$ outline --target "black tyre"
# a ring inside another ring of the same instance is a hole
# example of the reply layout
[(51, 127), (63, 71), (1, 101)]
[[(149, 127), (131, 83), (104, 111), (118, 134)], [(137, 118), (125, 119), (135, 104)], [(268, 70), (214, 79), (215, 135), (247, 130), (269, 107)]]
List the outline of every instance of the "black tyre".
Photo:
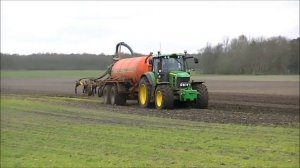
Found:
[(115, 85), (113, 86), (112, 86), (110, 95), (111, 101), (110, 101), (112, 105), (126, 105), (126, 94), (118, 93), (117, 86)]
[(192, 87), (193, 89), (198, 91), (200, 93), (197, 98), (195, 102), (192, 103), (192, 105), (194, 108), (207, 109), (208, 107), (208, 100), (209, 100), (207, 88), (204, 84), (194, 84)]
[(110, 99), (111, 88), (112, 86), (110, 85), (106, 85), (103, 90), (103, 92), (104, 104), (111, 104), (111, 97)]
[(153, 103), (149, 102), (151, 101), (151, 89), (152, 87), (150, 83), (146, 77), (142, 77), (139, 83), (138, 97), (138, 101), (141, 107), (148, 108), (153, 106)]
[(98, 87), (98, 89), (97, 93), (98, 97), (102, 97), (103, 95), (103, 88), (102, 87)]
[(174, 97), (172, 88), (168, 85), (158, 85), (155, 92), (155, 107), (158, 109), (170, 109), (174, 108)]

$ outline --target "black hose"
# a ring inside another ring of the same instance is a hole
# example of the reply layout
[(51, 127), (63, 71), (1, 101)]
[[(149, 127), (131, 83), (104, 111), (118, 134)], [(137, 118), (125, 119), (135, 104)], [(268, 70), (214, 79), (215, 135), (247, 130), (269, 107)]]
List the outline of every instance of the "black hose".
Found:
[[(112, 68), (114, 64), (116, 61), (112, 61), (114, 62), (110, 65), (104, 73), (104, 74), (97, 78), (91, 77), (87, 77), (79, 79), (78, 81), (80, 81), (84, 79), (89, 79), (94, 81), (95, 82), (97, 80), (101, 79), (107, 75), (111, 76), (111, 74)], [(114, 60), (114, 58), (118, 58), (119, 56), (119, 49), (121, 46), (125, 46), (130, 51), (132, 56), (134, 55), (134, 53), (131, 47), (124, 42), (121, 42), (117, 44), (116, 47), (116, 51), (114, 56), (113, 56), (113, 60)]]
[(115, 55), (113, 55), (113, 60), (116, 61), (120, 59), (119, 53), (119, 49), (120, 51), (121, 46), (125, 46), (130, 52), (132, 57), (133, 55), (134, 57), (134, 53), (130, 46), (123, 42), (121, 42), (117, 44), (116, 47)]
[(128, 45), (124, 42), (121, 42), (117, 44), (116, 47), (115, 55), (117, 56), (119, 51), (119, 47), (122, 46), (126, 46), (124, 47), (128, 48), (131, 53), (132, 57), (134, 53), (130, 46)]
[(102, 78), (108, 74), (111, 75), (112, 66), (115, 64), (111, 64), (104, 73), (104, 74), (99, 77), (95, 79), (94, 80), (94, 81)]

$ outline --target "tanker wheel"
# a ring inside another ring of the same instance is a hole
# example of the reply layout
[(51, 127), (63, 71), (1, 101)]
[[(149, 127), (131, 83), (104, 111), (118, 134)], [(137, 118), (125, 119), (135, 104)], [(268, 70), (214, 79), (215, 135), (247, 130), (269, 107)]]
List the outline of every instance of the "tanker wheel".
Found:
[(158, 85), (155, 92), (155, 107), (158, 109), (172, 109), (174, 106), (174, 97), (172, 88), (168, 85)]
[(199, 93), (199, 95), (198, 95), (196, 100), (193, 103), (192, 101), (192, 105), (194, 108), (207, 109), (208, 107), (208, 98), (209, 100), (207, 88), (204, 84), (194, 84), (192, 87), (193, 89), (198, 91)]
[(97, 93), (98, 97), (102, 97), (103, 95), (103, 88), (102, 87), (98, 87), (98, 89)]
[(115, 105), (126, 105), (126, 94), (118, 93), (117, 87), (115, 84), (113, 87), (112, 85), (110, 96), (111, 100), (111, 104), (113, 105), (117, 104)]
[(106, 85), (103, 90), (103, 92), (104, 104), (111, 104), (111, 96), (110, 95), (112, 86), (110, 85)]
[(153, 103), (150, 102), (151, 96), (151, 85), (147, 78), (145, 77), (141, 78), (141, 79), (139, 83), (138, 98), (138, 99), (140, 106), (146, 108), (152, 107)]

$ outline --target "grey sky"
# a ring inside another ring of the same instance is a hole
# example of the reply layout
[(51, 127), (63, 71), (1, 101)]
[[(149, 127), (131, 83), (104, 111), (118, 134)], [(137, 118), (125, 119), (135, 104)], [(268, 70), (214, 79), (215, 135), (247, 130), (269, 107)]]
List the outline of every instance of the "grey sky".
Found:
[(249, 37), (269, 37), (281, 35), (291, 39), (299, 37), (299, 1), (211, 1), (123, 1), (31, 1), (1, 1), (1, 52), (6, 53), (11, 53), (28, 54), (42, 52), (73, 53), (101, 53), (110, 54), (114, 53), (116, 43), (123, 41), (130, 45), (134, 51), (142, 53), (157, 52), (161, 44), (163, 53), (176, 52), (182, 52), (186, 50), (190, 53), (195, 53), (200, 49), (206, 46), (207, 41), (214, 45), (227, 37), (231, 39), (243, 34)]

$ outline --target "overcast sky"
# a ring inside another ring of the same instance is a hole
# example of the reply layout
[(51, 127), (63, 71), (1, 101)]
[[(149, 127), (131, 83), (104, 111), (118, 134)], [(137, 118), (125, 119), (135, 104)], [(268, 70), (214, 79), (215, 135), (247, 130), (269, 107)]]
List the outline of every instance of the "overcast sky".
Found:
[(134, 51), (146, 54), (152, 51), (156, 53), (159, 49), (161, 44), (162, 53), (167, 53), (182, 52), (186, 50), (190, 53), (195, 53), (200, 49), (206, 46), (207, 42), (213, 45), (223, 41), (223, 39), (227, 37), (231, 39), (243, 34), (249, 37), (269, 37), (281, 35), (291, 39), (299, 37), (299, 0), (294, 1), (211, 1), (140, 1), (62, 1), (44, 1), (40, 2), (36, 1), (1, 1), (1, 52), (8, 53), (29, 54), (43, 52), (70, 53), (78, 53), (113, 54), (117, 43), (123, 41), (130, 45)]

